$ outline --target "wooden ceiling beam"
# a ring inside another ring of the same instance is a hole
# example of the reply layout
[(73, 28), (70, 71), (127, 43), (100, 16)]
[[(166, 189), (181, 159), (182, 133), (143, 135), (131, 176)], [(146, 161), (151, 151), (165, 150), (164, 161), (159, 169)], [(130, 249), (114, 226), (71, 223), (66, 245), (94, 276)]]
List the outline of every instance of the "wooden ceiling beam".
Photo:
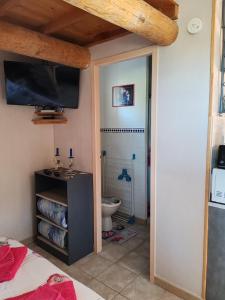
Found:
[(55, 20), (51, 21), (47, 24), (41, 27), (40, 30), (42, 33), (47, 34), (51, 34), (56, 32), (75, 23), (76, 22), (82, 22), (82, 17), (87, 14), (86, 12), (74, 9), (69, 12), (63, 15)]
[(8, 23), (9, 22), (0, 21), (0, 50), (11, 52), (35, 58), (41, 59), (58, 63), (78, 68), (85, 68), (89, 66), (90, 60), (90, 54), (88, 49), (71, 43), (56, 39), (34, 31), (15, 25)]
[(142, 0), (70, 0), (62, 0), (87, 12), (105, 20), (129, 31), (137, 34), (149, 40), (152, 44), (164, 46), (172, 44), (176, 40), (178, 33), (178, 27), (176, 23), (168, 17), (144, 1)]
[(171, 0), (145, 0), (146, 2), (173, 20), (177, 20), (178, 18), (179, 10), (179, 6), (175, 1)]

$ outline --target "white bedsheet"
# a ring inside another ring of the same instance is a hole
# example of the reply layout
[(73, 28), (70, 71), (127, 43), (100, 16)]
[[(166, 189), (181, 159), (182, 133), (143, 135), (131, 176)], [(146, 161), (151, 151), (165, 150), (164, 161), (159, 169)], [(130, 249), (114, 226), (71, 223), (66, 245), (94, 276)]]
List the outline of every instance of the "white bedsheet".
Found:
[[(19, 295), (24, 293), (35, 289), (39, 286), (46, 282), (49, 277), (53, 274), (65, 274), (65, 273), (58, 268), (46, 259), (34, 253), (30, 250), (28, 250), (28, 253), (21, 267), (17, 273), (15, 278), (8, 282), (0, 283), (0, 300)], [(77, 296), (77, 300), (105, 300), (93, 291), (81, 283), (73, 279), (69, 276), (73, 281)], [(22, 244), (14, 240), (8, 240), (9, 244), (14, 247), (22, 246), (20, 245)], [(5, 238), (0, 238), (1, 240)]]

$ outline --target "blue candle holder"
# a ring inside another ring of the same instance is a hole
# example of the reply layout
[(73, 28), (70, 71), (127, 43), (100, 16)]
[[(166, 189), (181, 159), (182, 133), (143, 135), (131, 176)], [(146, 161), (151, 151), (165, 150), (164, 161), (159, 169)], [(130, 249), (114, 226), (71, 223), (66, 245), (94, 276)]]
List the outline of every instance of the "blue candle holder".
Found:
[(70, 158), (73, 158), (73, 150), (74, 149), (70, 148), (69, 155)]
[(72, 178), (76, 175), (76, 171), (73, 170), (73, 166), (74, 160), (73, 151), (71, 147), (69, 151), (69, 155), (68, 160), (69, 160), (68, 167), (68, 171), (66, 173), (67, 178)]
[(69, 170), (73, 171), (72, 170), (74, 156), (73, 155), (73, 150), (74, 149), (70, 148), (69, 153), (69, 158), (68, 156), (69, 162)]
[(59, 148), (56, 148), (55, 157), (55, 170), (59, 170), (60, 166), (60, 159)]
[(55, 156), (60, 156), (59, 152), (59, 148), (57, 146)]

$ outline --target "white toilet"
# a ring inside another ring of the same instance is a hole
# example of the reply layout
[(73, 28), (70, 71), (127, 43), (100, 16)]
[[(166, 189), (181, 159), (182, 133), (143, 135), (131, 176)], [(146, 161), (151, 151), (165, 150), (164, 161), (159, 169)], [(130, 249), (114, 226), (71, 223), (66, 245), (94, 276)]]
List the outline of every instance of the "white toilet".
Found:
[(108, 231), (112, 230), (112, 220), (111, 216), (118, 210), (121, 204), (121, 200), (117, 199), (114, 197), (102, 197), (102, 231)]

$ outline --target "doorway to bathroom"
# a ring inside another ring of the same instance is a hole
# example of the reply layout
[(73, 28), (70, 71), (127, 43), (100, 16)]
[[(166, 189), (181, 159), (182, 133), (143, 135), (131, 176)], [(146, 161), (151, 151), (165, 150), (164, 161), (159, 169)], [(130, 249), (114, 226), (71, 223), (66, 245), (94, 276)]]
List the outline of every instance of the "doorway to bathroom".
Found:
[[(151, 280), (154, 276), (154, 257), (155, 183), (154, 177), (155, 169), (155, 158), (156, 106), (157, 51), (153, 46), (93, 62), (92, 66), (93, 100), (94, 111), (93, 118), (93, 128), (94, 132), (93, 147), (94, 192), (95, 200), (95, 251), (100, 253), (103, 244), (103, 252), (112, 250), (110, 245), (118, 245), (130, 250), (122, 259), (129, 269), (138, 265), (132, 265), (132, 261), (136, 261), (139, 256), (143, 258), (139, 265), (145, 269), (146, 275), (149, 270), (148, 259), (151, 253)], [(148, 218), (151, 211), (151, 244), (150, 240)], [(151, 245), (151, 251), (148, 246)]]
[(130, 223), (138, 222), (146, 225), (150, 207), (149, 202), (150, 197), (148, 180), (150, 159), (148, 154), (150, 150), (149, 139), (150, 141), (149, 124), (151, 90), (150, 89), (151, 73), (149, 72), (151, 64), (151, 56), (145, 56), (100, 67), (100, 116), (101, 138), (101, 162), (102, 214), (103, 212), (102, 228), (106, 235), (113, 234), (110, 222), (112, 214), (115, 219)]

